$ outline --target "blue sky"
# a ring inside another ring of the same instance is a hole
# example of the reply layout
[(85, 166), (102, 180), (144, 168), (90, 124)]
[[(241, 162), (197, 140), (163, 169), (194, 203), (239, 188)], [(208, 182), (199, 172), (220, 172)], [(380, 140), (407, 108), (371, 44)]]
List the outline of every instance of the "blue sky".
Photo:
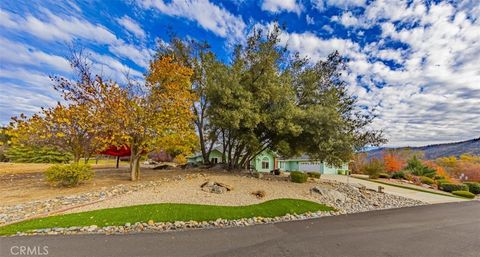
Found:
[(254, 28), (269, 29), (276, 20), (288, 28), (282, 33), (280, 44), (285, 45), (292, 51), (310, 57), (312, 62), (325, 58), (332, 50), (338, 50), (349, 59), (348, 70), (344, 75), (350, 92), (358, 97), (359, 103), (372, 109), (378, 116), (374, 126), (385, 130), (390, 146), (420, 145), (469, 139), (480, 136), (480, 5), (477, 0), (454, 1), (350, 0), (306, 0), (210, 1), (206, 0), (86, 1), (17, 1), (7, 0), (0, 2), (0, 124), (7, 124), (10, 117), (21, 113), (32, 114), (44, 106), (53, 106), (60, 98), (52, 88), (48, 75), (70, 76), (71, 71), (67, 61), (68, 45), (82, 46), (88, 51), (96, 72), (106, 77), (122, 82), (126, 71), (135, 78), (141, 79), (158, 41), (168, 41), (171, 31), (182, 37), (208, 41), (219, 57), (226, 62), (234, 45), (243, 42)]

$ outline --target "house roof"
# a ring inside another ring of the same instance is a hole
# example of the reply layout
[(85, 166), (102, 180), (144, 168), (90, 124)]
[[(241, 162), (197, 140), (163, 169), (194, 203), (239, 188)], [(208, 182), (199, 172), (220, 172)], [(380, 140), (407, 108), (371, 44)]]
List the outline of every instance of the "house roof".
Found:
[[(192, 155), (187, 157), (188, 158), (193, 158), (202, 157), (202, 153), (201, 152), (197, 152)], [(219, 151), (217, 152), (223, 153), (223, 148), (221, 147), (215, 147), (211, 150), (214, 151)]]
[(289, 157), (279, 157), (279, 160), (282, 161), (295, 161), (293, 160), (297, 161), (298, 159), (298, 161), (315, 160), (310, 157), (310, 156), (306, 154), (303, 154), (299, 156)]

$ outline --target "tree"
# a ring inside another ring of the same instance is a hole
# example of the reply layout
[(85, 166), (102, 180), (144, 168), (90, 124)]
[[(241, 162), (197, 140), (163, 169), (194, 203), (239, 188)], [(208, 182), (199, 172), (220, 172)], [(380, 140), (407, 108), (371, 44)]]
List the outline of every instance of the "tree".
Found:
[(379, 178), (380, 173), (382, 173), (385, 171), (383, 163), (380, 160), (376, 159), (372, 159), (364, 168), (364, 173), (369, 175), (369, 178), (375, 179)]
[(407, 165), (404, 170), (410, 171), (413, 175), (420, 176), (426, 176), (432, 178), (436, 175), (436, 173), (435, 169), (425, 166), (417, 156), (413, 156), (409, 161), (408, 159)]
[(210, 46), (206, 43), (201, 43), (194, 40), (188, 41), (184, 41), (177, 37), (173, 36), (169, 44), (160, 44), (158, 56), (173, 56), (174, 60), (181, 65), (192, 69), (193, 73), (191, 77), (191, 90), (195, 93), (196, 97), (192, 103), (192, 108), (194, 116), (194, 123), (199, 139), (200, 151), (204, 160), (204, 164), (210, 164), (209, 156), (214, 147), (218, 142), (219, 132), (219, 128), (214, 126), (210, 122), (210, 118), (209, 111), (211, 102), (207, 95), (207, 88), (219, 83), (220, 76), (225, 74), (220, 72), (226, 66), (219, 61), (214, 53), (210, 50)]
[(443, 167), (435, 163), (434, 161), (426, 160), (427, 161), (423, 161), (423, 164), (428, 167), (435, 170), (436, 175), (443, 177), (445, 179), (450, 180), (451, 178), (450, 176)]
[(236, 47), (230, 65), (216, 65), (214, 69), (205, 70), (206, 77), (215, 83), (206, 84), (206, 98), (209, 103), (207, 111), (209, 124), (219, 132), (218, 142), (223, 146), (223, 160), (228, 162), (229, 169), (245, 168), (255, 156), (267, 149), (276, 151), (286, 156), (307, 153), (313, 158), (336, 166), (350, 161), (355, 151), (369, 144), (374, 145), (385, 142), (380, 131), (369, 130), (368, 126), (374, 118), (369, 111), (358, 107), (354, 98), (347, 93), (346, 86), (341, 77), (341, 72), (345, 69), (344, 60), (338, 53), (334, 53), (325, 60), (312, 65), (307, 59), (300, 58), (298, 54), (292, 57), (285, 47), (279, 46), (281, 30), (277, 25), (267, 33), (257, 29), (248, 39), (246, 45)]
[(243, 47), (239, 46), (235, 50), (232, 64), (218, 69), (218, 83), (212, 84), (207, 90), (207, 95), (211, 101), (210, 115), (212, 124), (220, 129), (222, 146), (224, 150), (224, 155), (230, 169), (245, 168), (255, 156), (266, 149), (275, 150), (285, 142), (285, 136), (299, 133), (301, 129), (299, 125), (294, 123), (297, 110), (294, 103), (294, 92), (287, 72), (281, 69), (280, 63), (283, 61), (284, 53), (283, 49), (276, 47), (279, 40), (279, 30), (276, 30), (265, 36), (261, 31), (256, 31), (248, 40), (247, 45)]
[(364, 168), (367, 164), (368, 163), (368, 159), (367, 158), (368, 154), (364, 152), (355, 153), (349, 165), (349, 170), (354, 174), (363, 174), (364, 172)]
[(385, 170), (388, 172), (396, 172), (402, 170), (404, 166), (404, 162), (400, 157), (399, 155), (392, 151), (391, 151), (384, 153), (383, 159), (385, 167)]
[(302, 114), (297, 116), (298, 123), (302, 129), (300, 135), (291, 137), (289, 141), (291, 148), (298, 152), (306, 152), (312, 157), (332, 165), (338, 166), (350, 160), (355, 150), (360, 150), (367, 145), (375, 146), (386, 142), (381, 131), (371, 130), (369, 126), (375, 117), (370, 111), (360, 108), (357, 104), (357, 100), (347, 92), (346, 84), (341, 75), (345, 70), (344, 58), (340, 56), (337, 51), (328, 56), (326, 60), (318, 61), (314, 66), (306, 66), (302, 60), (298, 60), (292, 73), (294, 74), (293, 83), (297, 105), (300, 109)]
[(129, 81), (128, 85), (122, 87), (112, 81), (103, 81), (98, 75), (94, 83), (83, 83), (61, 87), (68, 100), (78, 103), (87, 103), (92, 105), (101, 115), (100, 123), (102, 127), (100, 138), (104, 145), (129, 146), (131, 153), (130, 159), (131, 181), (139, 180), (140, 158), (153, 150), (164, 150), (168, 152), (174, 152), (188, 154), (194, 146), (197, 139), (193, 127), (193, 116), (190, 108), (195, 96), (190, 90), (190, 77), (192, 73), (191, 69), (182, 66), (174, 62), (172, 58), (167, 56), (159, 57), (151, 62), (149, 71), (146, 77), (145, 85)]

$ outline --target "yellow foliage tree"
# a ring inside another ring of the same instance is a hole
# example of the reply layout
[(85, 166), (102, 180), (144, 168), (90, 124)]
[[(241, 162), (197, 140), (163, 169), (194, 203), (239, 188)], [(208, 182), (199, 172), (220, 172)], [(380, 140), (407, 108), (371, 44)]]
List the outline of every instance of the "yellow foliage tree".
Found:
[(113, 83), (105, 83), (100, 80), (99, 96), (93, 98), (97, 106), (105, 110), (102, 120), (109, 132), (103, 138), (104, 142), (119, 146), (124, 144), (131, 149), (130, 164), (132, 182), (139, 179), (140, 158), (151, 151), (160, 149), (177, 154), (189, 155), (197, 140), (193, 125), (193, 115), (191, 109), (191, 103), (196, 96), (190, 90), (190, 77), (192, 73), (191, 69), (182, 66), (174, 62), (171, 57), (159, 57), (152, 62), (144, 85), (130, 83), (127, 87), (123, 88)]
[(42, 111), (28, 118), (23, 114), (19, 117), (13, 117), (8, 130), (13, 144), (20, 145), (43, 146), (49, 146), (67, 152), (71, 153), (75, 162), (79, 161), (81, 157), (85, 158), (86, 163), (91, 155), (100, 148), (100, 143), (97, 139), (99, 131), (99, 123), (96, 119), (96, 115), (93, 109), (85, 103), (79, 104), (64, 105), (60, 104), (52, 108), (42, 109)]

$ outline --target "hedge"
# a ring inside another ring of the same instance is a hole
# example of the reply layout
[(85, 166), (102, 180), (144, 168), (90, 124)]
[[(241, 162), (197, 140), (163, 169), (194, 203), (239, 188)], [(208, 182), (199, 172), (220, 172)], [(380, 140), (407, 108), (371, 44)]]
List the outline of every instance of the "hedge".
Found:
[(406, 177), (405, 178), (405, 173), (402, 171), (397, 171), (399, 172), (394, 172), (391, 177), (391, 178), (396, 179), (405, 179)]
[(471, 198), (475, 198), (475, 194), (472, 193), (467, 191), (453, 191), (452, 194), (463, 197), (473, 199)]
[(467, 193), (469, 189), (467, 185), (463, 184), (445, 183), (440, 184), (441, 190), (448, 192), (459, 191), (467, 191)]
[(435, 182), (434, 180), (428, 177), (422, 176), (421, 178), (420, 176), (421, 183), (429, 185), (433, 185)]
[(476, 182), (465, 182), (464, 184), (468, 186), (469, 190), (469, 192), (473, 193), (474, 194), (480, 194), (480, 183)]

